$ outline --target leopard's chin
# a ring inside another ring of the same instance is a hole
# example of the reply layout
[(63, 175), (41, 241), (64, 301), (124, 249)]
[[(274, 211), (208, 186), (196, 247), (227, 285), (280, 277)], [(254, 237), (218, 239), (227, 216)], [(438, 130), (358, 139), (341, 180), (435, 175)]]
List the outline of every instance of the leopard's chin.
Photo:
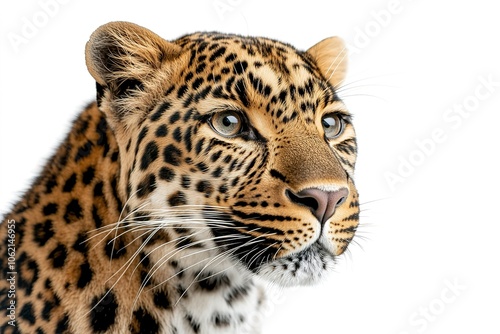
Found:
[(325, 279), (333, 270), (335, 262), (335, 256), (326, 250), (317, 242), (309, 247), (301, 251), (282, 258), (277, 259), (270, 262), (264, 263), (258, 268), (255, 271), (258, 275), (266, 280), (285, 287), (304, 286), (313, 285)]

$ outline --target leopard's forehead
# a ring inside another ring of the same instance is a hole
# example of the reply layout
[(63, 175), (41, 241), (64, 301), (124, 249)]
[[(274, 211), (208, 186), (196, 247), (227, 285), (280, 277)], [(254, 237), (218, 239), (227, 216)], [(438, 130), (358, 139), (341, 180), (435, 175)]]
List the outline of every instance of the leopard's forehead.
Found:
[[(184, 36), (175, 41), (189, 56), (189, 60), (178, 78), (178, 85), (175, 98), (184, 100), (183, 106), (203, 100), (203, 104), (197, 104), (197, 110), (202, 114), (222, 106), (248, 109), (259, 110), (263, 109), (280, 122), (285, 124), (299, 114), (312, 113), (305, 121), (312, 122), (317, 109), (330, 106), (332, 110), (345, 110), (333, 86), (330, 85), (308, 53), (297, 49), (289, 44), (263, 37), (248, 37), (237, 35), (212, 32), (208, 33), (197, 33)], [(172, 85), (167, 91), (168, 94), (174, 89)]]
[(248, 66), (252, 66), (256, 70), (262, 69), (275, 74), (280, 83), (300, 82), (314, 77), (318, 79), (322, 77), (316, 65), (307, 53), (296, 49), (291, 45), (272, 39), (261, 37), (248, 37), (231, 34), (213, 33), (197, 33), (184, 36), (174, 42), (190, 52), (190, 64), (197, 63), (197, 74), (217, 67), (233, 64), (233, 74), (240, 74), (245, 72)]
[[(263, 37), (250, 37), (233, 34), (226, 34), (215, 32), (198, 32), (181, 37), (173, 42), (184, 48), (190, 49), (199, 54), (209, 54), (212, 56), (208, 60), (211, 62), (220, 57), (235, 56), (225, 51), (236, 52), (239, 56), (246, 55), (258, 58), (267, 59), (271, 59), (287, 61), (289, 57), (302, 58), (304, 53), (298, 50), (293, 46), (283, 42)], [(313, 63), (309, 61), (308, 63), (312, 68)]]

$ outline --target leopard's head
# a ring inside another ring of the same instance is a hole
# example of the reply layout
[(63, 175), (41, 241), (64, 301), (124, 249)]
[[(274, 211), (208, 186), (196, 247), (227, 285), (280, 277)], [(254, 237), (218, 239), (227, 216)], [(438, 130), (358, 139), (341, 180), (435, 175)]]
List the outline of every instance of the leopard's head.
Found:
[(284, 285), (308, 284), (316, 281), (332, 268), (335, 257), (343, 253), (355, 234), (359, 213), (358, 196), (353, 180), (356, 152), (356, 139), (350, 115), (335, 91), (345, 78), (346, 52), (341, 41), (334, 37), (323, 40), (304, 52), (275, 40), (214, 33), (197, 33), (169, 42), (146, 29), (130, 23), (115, 22), (104, 25), (94, 32), (87, 45), (86, 58), (88, 69), (97, 82), (97, 101), (115, 135), (120, 151), (121, 174), (118, 189), (126, 204), (122, 224), (141, 237), (143, 246), (151, 247), (150, 256), (158, 261), (182, 253), (184, 259), (191, 257), (193, 263), (202, 266), (228, 259), (240, 267)]

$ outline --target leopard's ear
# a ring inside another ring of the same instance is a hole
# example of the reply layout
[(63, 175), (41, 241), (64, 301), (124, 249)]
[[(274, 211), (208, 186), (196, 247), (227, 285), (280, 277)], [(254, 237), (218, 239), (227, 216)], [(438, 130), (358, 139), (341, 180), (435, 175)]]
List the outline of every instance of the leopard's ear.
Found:
[(149, 76), (152, 72), (161, 67), (162, 63), (170, 59), (174, 59), (180, 55), (181, 49), (179, 46), (169, 42), (147, 29), (132, 23), (126, 22), (110, 22), (100, 27), (94, 31), (86, 45), (86, 60), (87, 68), (98, 84), (107, 86), (114, 85), (118, 86), (128, 80), (134, 80), (139, 82)]
[(126, 127), (144, 116), (150, 103), (154, 102), (157, 95), (162, 93), (159, 82), (168, 82), (169, 77), (176, 67), (176, 63), (182, 52), (182, 47), (165, 40), (149, 30), (138, 25), (126, 22), (111, 22), (100, 27), (92, 34), (86, 45), (85, 55), (87, 68), (97, 83), (97, 101), (99, 106), (108, 116), (113, 125), (122, 124)]
[(339, 37), (331, 37), (323, 40), (313, 46), (306, 51), (313, 58), (323, 75), (333, 87), (338, 87), (343, 81), (345, 77), (347, 69), (347, 51), (344, 42)]

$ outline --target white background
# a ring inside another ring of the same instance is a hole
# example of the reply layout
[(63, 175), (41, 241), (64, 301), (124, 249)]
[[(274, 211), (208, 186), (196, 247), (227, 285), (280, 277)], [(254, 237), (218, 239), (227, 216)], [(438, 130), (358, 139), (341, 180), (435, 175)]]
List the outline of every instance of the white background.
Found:
[[(289, 290), (270, 296), (272, 301), (264, 317), (265, 333), (371, 333), (394, 334), (435, 333), (499, 333), (500, 293), (499, 255), (499, 163), (500, 47), (498, 10), (493, 1), (432, 1), (428, 0), (324, 1), (281, 2), (240, 0), (173, 1), (60, 1), (58, 8), (43, 6), (51, 0), (2, 1), (0, 8), (0, 213), (4, 213), (26, 187), (65, 134), (71, 121), (82, 107), (94, 97), (94, 83), (84, 64), (84, 45), (92, 31), (100, 25), (113, 20), (128, 20), (147, 27), (169, 40), (197, 30), (215, 30), (251, 35), (263, 35), (288, 42), (301, 49), (306, 49), (325, 37), (339, 35), (351, 46), (350, 74), (341, 95), (352, 111), (358, 134), (359, 156), (356, 175), (363, 209), (358, 237), (347, 255), (341, 258), (335, 274), (321, 286)], [(25, 30), (30, 23), (38, 25), (34, 32)], [(11, 39), (22, 39), (23, 43), (15, 46)], [(431, 143), (433, 133), (440, 134)]]

